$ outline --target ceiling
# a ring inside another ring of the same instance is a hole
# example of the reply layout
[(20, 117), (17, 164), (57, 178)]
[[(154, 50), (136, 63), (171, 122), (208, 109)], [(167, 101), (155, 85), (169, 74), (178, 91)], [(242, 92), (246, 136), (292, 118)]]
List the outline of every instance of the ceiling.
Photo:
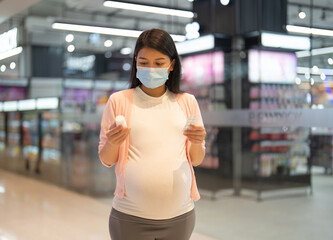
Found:
[[(30, 18), (27, 28), (34, 33), (34, 40), (39, 39), (41, 44), (43, 42), (51, 42), (59, 43), (60, 39), (64, 40), (65, 32), (61, 32), (55, 31), (50, 28), (51, 24), (54, 19), (59, 19), (71, 21), (78, 21), (85, 24), (99, 25), (119, 28), (143, 30), (155, 27), (162, 28), (171, 33), (185, 35), (185, 25), (193, 20), (191, 19), (154, 14), (150, 14), (133, 11), (112, 9), (103, 6), (104, 0), (0, 0), (0, 32), (4, 32), (13, 26), (18, 25), (28, 18)], [(320, 28), (333, 29), (333, 0), (313, 0), (313, 4), (317, 7), (313, 11), (313, 25)], [(75, 43), (77, 48), (90, 49), (94, 51), (105, 51), (104, 40), (110, 39), (114, 41), (110, 51), (128, 45), (132, 45), (136, 39), (105, 36), (101, 36), (101, 42), (100, 46), (94, 45), (89, 45), (89, 35), (77, 33)], [(297, 17), (300, 5), (303, 11), (310, 15), (309, 5), (311, 0), (288, 0), (288, 24), (310, 26), (310, 16), (302, 20)], [(187, 0), (131, 0), (131, 2), (135, 2), (188, 10), (192, 10), (192, 3)], [(315, 48), (325, 46), (333, 46), (332, 38), (321, 38), (312, 44)], [(322, 18), (324, 8), (325, 10), (325, 19)], [(3, 22), (6, 19), (10, 19), (10, 21)], [(332, 5), (332, 9), (327, 8)]]
[[(43, 45), (57, 45), (61, 44), (68, 45), (65, 41), (66, 32), (51, 29), (51, 23), (56, 19), (75, 21), (86, 24), (106, 26), (110, 27), (142, 30), (155, 27), (162, 28), (173, 34), (185, 34), (185, 25), (193, 20), (190, 19), (153, 14), (142, 13), (133, 11), (111, 9), (103, 6), (104, 0), (4, 0), (0, 0), (0, 32), (5, 31), (16, 25), (18, 26), (24, 23), (27, 30), (32, 33), (30, 36), (30, 41)], [(92, 43), (89, 39), (89, 34), (83, 33), (74, 33), (75, 38), (74, 42), (76, 48), (85, 51), (99, 52), (103, 53), (118, 50), (123, 47), (133, 47), (135, 43), (135, 38), (129, 38), (100, 35), (99, 43)], [(288, 5), (287, 20), (288, 24), (295, 25), (310, 26), (310, 13), (309, 6), (312, 0), (288, 0)], [(313, 26), (320, 28), (333, 29), (333, 0), (313, 0), (314, 7), (313, 14)], [(188, 10), (192, 10), (192, 3), (187, 0), (131, 0), (131, 2), (135, 2)], [(333, 37), (313, 37), (313, 48), (333, 46)], [(330, 67), (325, 62), (328, 56), (319, 56), (312, 59), (314, 63), (325, 64), (325, 67)], [(300, 6), (307, 14), (307, 18), (301, 20), (298, 16)], [(104, 40), (112, 40), (114, 44), (110, 47), (104, 47)], [(300, 64), (308, 65), (308, 59), (301, 59)], [(325, 18), (323, 18), (323, 9), (325, 9)]]
[(23, 0), (25, 1), (19, 0), (0, 0), (0, 24), (9, 18), (22, 11), (37, 3), (42, 0)]

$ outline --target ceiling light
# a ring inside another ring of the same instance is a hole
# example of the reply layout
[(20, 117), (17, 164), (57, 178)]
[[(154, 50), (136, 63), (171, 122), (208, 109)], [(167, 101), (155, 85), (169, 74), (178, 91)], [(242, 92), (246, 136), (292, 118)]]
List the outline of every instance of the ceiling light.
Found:
[(16, 63), (15, 62), (11, 62), (10, 65), (10, 69), (14, 70), (16, 67)]
[(326, 78), (326, 76), (323, 72), (320, 76), (320, 78), (324, 81)]
[(313, 66), (312, 70), (313, 70), (314, 73), (317, 73), (319, 69), (318, 66)]
[(200, 27), (199, 23), (195, 22), (191, 22), (193, 23), (188, 23), (185, 28), (186, 34), (186, 38), (189, 39), (194, 39), (200, 37), (200, 32), (199, 34)]
[(67, 51), (70, 52), (74, 52), (75, 48), (75, 46), (74, 45), (70, 45), (67, 47)]
[(291, 25), (287, 25), (286, 28), (288, 32), (300, 33), (305, 34), (309, 34), (325, 36), (333, 36), (333, 30), (323, 29), (313, 28), (298, 26)]
[[(142, 32), (143, 31), (133, 30), (123, 29), (111, 28), (94, 26), (75, 24), (63, 23), (59, 23), (57, 22), (52, 24), (52, 28), (55, 29), (60, 30), (73, 31), (91, 33), (97, 33), (107, 35), (111, 35), (127, 37), (132, 37), (137, 38)], [(170, 34), (174, 41), (183, 41), (187, 38), (183, 35), (180, 35)]]
[(190, 11), (181, 10), (158, 7), (145, 5), (132, 3), (121, 2), (115, 1), (105, 1), (104, 4), (105, 7), (115, 8), (127, 10), (144, 12), (151, 13), (175, 16), (187, 18), (192, 18), (194, 17), (194, 13)]
[(230, 2), (230, 0), (220, 0), (220, 3), (225, 6), (227, 6)]
[[(311, 68), (303, 67), (297, 67), (297, 73), (300, 74), (305, 74), (305, 78), (308, 79), (310, 79), (310, 75), (309, 73), (311, 70)], [(318, 68), (318, 71), (315, 73), (311, 73), (314, 75), (321, 75), (323, 73), (327, 76), (333, 76), (333, 69), (328, 69)]]
[(291, 49), (300, 49), (298, 50), (310, 49), (310, 39), (309, 37), (299, 36), (293, 36), (284, 34), (266, 33), (265, 32), (261, 34), (261, 42), (263, 46), (270, 47), (280, 48)]
[(37, 109), (57, 109), (59, 105), (59, 100), (60, 99), (52, 97), (54, 98), (38, 98), (36, 104)]
[(298, 85), (302, 84), (301, 83), (301, 79), (297, 77), (295, 80), (295, 83)]
[(10, 112), (17, 111), (18, 107), (18, 102), (16, 101), (7, 101), (5, 102), (4, 103), (3, 110), (6, 112)]
[(6, 66), (5, 65), (1, 65), (0, 70), (1, 72), (5, 72), (6, 70)]
[(313, 78), (311, 78), (311, 85), (314, 85), (315, 82)]
[(313, 56), (318, 55), (329, 54), (333, 53), (333, 47), (325, 47), (327, 48), (324, 48), (314, 49), (310, 51), (312, 52), (308, 51), (302, 51), (296, 52), (296, 56), (299, 58)]
[(74, 39), (74, 35), (73, 34), (69, 34), (67, 35), (65, 40), (67, 40), (65, 41), (69, 43), (72, 42)]
[(306, 13), (302, 11), (301, 10), (298, 14), (299, 18), (301, 19), (305, 19), (306, 17)]
[(133, 50), (129, 47), (124, 47), (126, 48), (122, 48), (120, 51), (121, 54), (124, 55), (129, 55), (132, 51)]
[(176, 46), (178, 54), (181, 55), (197, 52), (213, 49), (215, 46), (215, 38), (213, 34), (204, 36), (198, 38), (185, 41), (184, 42), (176, 43)]
[(104, 42), (104, 46), (107, 47), (111, 47), (113, 43), (112, 40), (107, 40)]
[(34, 110), (36, 109), (36, 100), (34, 99), (26, 99), (24, 100), (20, 100), (18, 103), (18, 107), (19, 111)]
[[(309, 80), (310, 79), (310, 75), (308, 71), (306, 72), (304, 72), (306, 73), (302, 72), (301, 73), (304, 73), (304, 74), (306, 79)], [(297, 72), (300, 73), (298, 70)], [(307, 68), (306, 70), (308, 70)]]
[(328, 58), (328, 63), (331, 65), (333, 65), (333, 59), (332, 58)]
[(19, 54), (23, 51), (23, 48), (22, 47), (18, 47), (16, 48), (15, 48), (6, 52), (0, 53), (0, 60), (2, 60)]

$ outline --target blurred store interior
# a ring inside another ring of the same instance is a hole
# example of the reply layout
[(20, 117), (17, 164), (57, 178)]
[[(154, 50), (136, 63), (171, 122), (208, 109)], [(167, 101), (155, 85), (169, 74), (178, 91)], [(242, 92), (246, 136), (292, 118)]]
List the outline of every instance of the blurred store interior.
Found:
[[(206, 156), (202, 164), (195, 168), (199, 189), (209, 208), (225, 197), (244, 198), (251, 204), (263, 204), (272, 194), (280, 199), (288, 198), (304, 190), (299, 200), (315, 199), (317, 189), (313, 181), (332, 184), (333, 151), (333, 0), (131, 0), (122, 5), (126, 1), (82, 0), (0, 0), (0, 169), (108, 202), (112, 198), (116, 182), (114, 171), (104, 167), (99, 161), (97, 149), (99, 139), (100, 121), (106, 103), (110, 94), (127, 88), (136, 37), (144, 30), (152, 28), (161, 28), (172, 34), (182, 61), (182, 89), (196, 96), (203, 116), (206, 129)], [(247, 239), (243, 238), (222, 238), (218, 230), (206, 229), (199, 225), (199, 231), (218, 239)], [(333, 236), (328, 233), (321, 238), (301, 238), (306, 239), (328, 239)], [(141, 13), (134, 4), (142, 5), (147, 8)], [(283, 239), (302, 239), (296, 236)], [(267, 239), (253, 235), (254, 239)]]

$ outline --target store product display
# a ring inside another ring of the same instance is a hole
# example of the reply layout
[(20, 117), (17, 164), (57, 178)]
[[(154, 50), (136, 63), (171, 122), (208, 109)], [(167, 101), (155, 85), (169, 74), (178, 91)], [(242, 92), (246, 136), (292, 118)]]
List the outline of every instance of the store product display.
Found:
[(309, 106), (306, 97), (308, 90), (300, 88), (299, 86), (282, 84), (263, 84), (259, 85), (255, 85), (250, 88), (250, 98), (251, 100), (250, 105), (250, 109), (254, 110), (259, 109), (266, 109), (289, 108), (308, 108)]
[(310, 157), (313, 165), (323, 167), (325, 168), (326, 173), (330, 173), (333, 174), (333, 128), (323, 128), (325, 127), (317, 128), (315, 127), (311, 129), (311, 138), (310, 136), (311, 144), (311, 157)]

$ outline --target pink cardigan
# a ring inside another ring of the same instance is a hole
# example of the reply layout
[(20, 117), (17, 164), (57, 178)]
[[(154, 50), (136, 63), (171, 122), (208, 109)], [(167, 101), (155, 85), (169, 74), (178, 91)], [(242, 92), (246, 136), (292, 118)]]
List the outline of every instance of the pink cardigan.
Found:
[[(115, 120), (116, 116), (121, 115), (125, 117), (128, 128), (131, 126), (131, 112), (133, 100), (134, 89), (129, 89), (121, 91), (115, 93), (110, 96), (106, 105), (101, 122), (100, 141), (98, 150), (99, 154), (107, 141), (107, 137), (106, 134), (109, 129), (115, 126)], [(117, 161), (111, 165), (107, 165), (101, 160), (102, 164), (107, 167), (110, 167), (116, 164), (115, 170), (117, 181), (116, 189), (114, 194), (121, 199), (126, 195), (125, 182), (125, 178), (128, 155), (129, 137), (119, 146), (119, 153)], [(198, 104), (194, 96), (186, 93), (174, 94), (181, 108), (184, 112), (188, 120), (190, 115), (198, 115), (199, 117), (197, 124), (203, 126), (203, 122)], [(189, 152), (191, 142), (187, 138), (186, 143), (186, 151), (192, 174), (191, 197), (195, 202), (200, 199), (193, 168)], [(205, 142), (203, 142), (203, 147), (205, 146)]]

